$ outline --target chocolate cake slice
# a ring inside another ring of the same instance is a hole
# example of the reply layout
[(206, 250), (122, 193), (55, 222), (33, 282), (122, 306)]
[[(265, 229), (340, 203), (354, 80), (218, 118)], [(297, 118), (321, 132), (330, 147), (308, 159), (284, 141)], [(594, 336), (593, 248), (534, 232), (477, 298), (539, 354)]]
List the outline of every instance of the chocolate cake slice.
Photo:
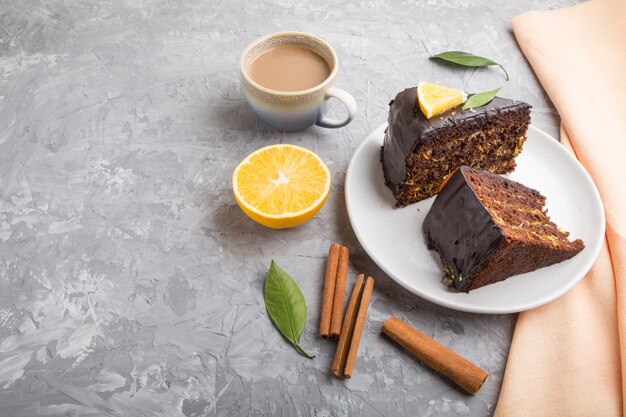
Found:
[(523, 102), (497, 97), (483, 107), (462, 111), (462, 105), (429, 119), (425, 118), (418, 105), (416, 87), (401, 91), (391, 103), (382, 153), (382, 160), (385, 182), (393, 193), (399, 207), (405, 206), (435, 195), (443, 182), (459, 166), (466, 165), (500, 174), (511, 172), (515, 169), (515, 158), (522, 150), (530, 120), (530, 105)]
[(436, 250), (439, 254), (444, 272), (444, 282), (456, 290), (465, 292), (506, 279), (511, 276), (531, 271), (564, 261), (574, 256), (584, 248), (583, 240), (568, 241), (569, 233), (561, 230), (552, 222), (544, 209), (545, 197), (535, 190), (495, 174), (463, 166), (451, 175), (436, 198), (423, 223), (423, 233), (428, 248)]

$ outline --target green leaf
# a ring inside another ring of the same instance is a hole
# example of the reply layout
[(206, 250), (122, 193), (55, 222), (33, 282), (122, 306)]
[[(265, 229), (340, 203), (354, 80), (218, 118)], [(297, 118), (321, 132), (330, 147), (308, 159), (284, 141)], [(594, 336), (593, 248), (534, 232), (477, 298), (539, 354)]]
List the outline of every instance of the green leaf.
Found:
[(459, 65), (469, 67), (476, 67), (499, 66), (504, 72), (506, 76), (506, 80), (508, 81), (509, 77), (507, 72), (503, 66), (492, 60), (487, 58), (460, 51), (448, 51), (431, 56), (430, 59), (439, 59)]
[(491, 102), (498, 92), (500, 91), (501, 87), (494, 90), (476, 94), (471, 95), (466, 101), (462, 109), (463, 111), (474, 108), (483, 106)]
[(265, 286), (265, 306), (270, 317), (283, 336), (304, 356), (311, 359), (316, 357), (306, 353), (299, 344), (300, 337), (304, 330), (307, 317), (307, 311), (304, 297), (298, 286), (291, 277), (272, 260), (270, 268), (267, 274)]

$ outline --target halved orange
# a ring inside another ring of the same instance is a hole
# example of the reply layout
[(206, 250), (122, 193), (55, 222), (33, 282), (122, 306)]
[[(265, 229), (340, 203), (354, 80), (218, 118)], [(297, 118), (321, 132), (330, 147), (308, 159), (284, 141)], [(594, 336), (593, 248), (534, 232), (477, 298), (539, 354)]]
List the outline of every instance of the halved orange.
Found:
[(463, 103), (467, 98), (467, 94), (461, 90), (449, 88), (431, 83), (420, 81), (418, 84), (417, 90), (418, 104), (423, 114), (428, 118), (435, 116)]
[(234, 170), (232, 178), (233, 191), (238, 204), (245, 214), (257, 222), (268, 227), (277, 229), (295, 227), (304, 223), (316, 214), (326, 201), (330, 190), (331, 178), (329, 169), (320, 157), (313, 152), (298, 146), (286, 144), (276, 144), (259, 149), (246, 157)]

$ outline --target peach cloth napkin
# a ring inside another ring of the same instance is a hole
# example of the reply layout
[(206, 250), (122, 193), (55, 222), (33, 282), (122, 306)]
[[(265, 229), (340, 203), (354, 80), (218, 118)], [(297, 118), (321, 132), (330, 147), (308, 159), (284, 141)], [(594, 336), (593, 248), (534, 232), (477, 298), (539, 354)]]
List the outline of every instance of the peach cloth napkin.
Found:
[(624, 411), (626, 363), (626, 164), (626, 0), (593, 0), (571, 7), (558, 10), (528, 12), (512, 20), (512, 28), (521, 48), (561, 116), (561, 139), (576, 155), (591, 175), (600, 192), (606, 215), (606, 239), (598, 259), (586, 277), (566, 295), (543, 307), (520, 314), (514, 334), (499, 401), (495, 412), (495, 416), (621, 416)]

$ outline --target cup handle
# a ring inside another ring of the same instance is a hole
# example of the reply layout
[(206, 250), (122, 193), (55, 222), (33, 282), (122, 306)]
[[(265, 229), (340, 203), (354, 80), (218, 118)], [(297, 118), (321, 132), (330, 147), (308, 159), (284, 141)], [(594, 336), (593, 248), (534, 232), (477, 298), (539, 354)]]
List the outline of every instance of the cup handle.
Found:
[(328, 117), (321, 111), (316, 122), (316, 125), (326, 128), (339, 128), (345, 126), (352, 121), (356, 113), (357, 107), (356, 101), (351, 94), (341, 89), (335, 87), (331, 87), (326, 91), (324, 100), (328, 100), (331, 98), (335, 98), (341, 101), (347, 109), (347, 117), (343, 120), (339, 120)]

